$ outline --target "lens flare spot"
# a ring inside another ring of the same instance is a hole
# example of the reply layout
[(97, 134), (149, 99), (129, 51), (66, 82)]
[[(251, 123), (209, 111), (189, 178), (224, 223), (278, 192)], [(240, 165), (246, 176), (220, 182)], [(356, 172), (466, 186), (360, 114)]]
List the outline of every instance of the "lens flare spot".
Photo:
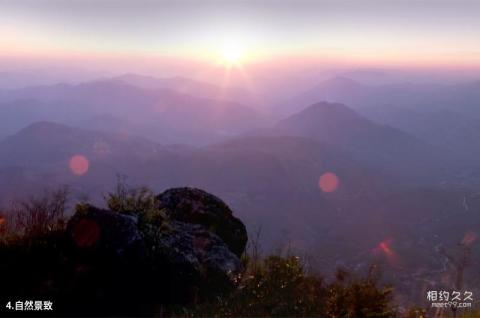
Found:
[(97, 242), (100, 237), (100, 228), (95, 221), (87, 219), (82, 219), (75, 225), (72, 233), (72, 237), (74, 241), (79, 247), (83, 248), (87, 248), (93, 246)]
[(322, 175), (321, 176), (318, 183), (321, 190), (328, 193), (334, 192), (338, 188), (339, 184), (339, 179), (334, 173), (330, 172), (327, 172)]
[(392, 244), (393, 240), (391, 239), (386, 239), (377, 244), (372, 251), (375, 254), (379, 255), (383, 255), (388, 260), (391, 265), (399, 265), (398, 255), (392, 250)]
[(4, 225), (6, 222), (5, 218), (1, 217), (0, 218), (0, 227)]
[(87, 158), (85, 156), (81, 155), (75, 155), (70, 158), (69, 163), (69, 167), (72, 173), (78, 176), (81, 176), (87, 173), (89, 169), (89, 162)]
[(381, 251), (388, 255), (391, 255), (392, 253), (391, 249), (388, 243), (386, 242), (382, 242), (378, 244), (380, 245), (378, 246)]
[(468, 246), (475, 242), (477, 238), (477, 235), (475, 233), (470, 231), (466, 233), (462, 241), (462, 244), (466, 246)]

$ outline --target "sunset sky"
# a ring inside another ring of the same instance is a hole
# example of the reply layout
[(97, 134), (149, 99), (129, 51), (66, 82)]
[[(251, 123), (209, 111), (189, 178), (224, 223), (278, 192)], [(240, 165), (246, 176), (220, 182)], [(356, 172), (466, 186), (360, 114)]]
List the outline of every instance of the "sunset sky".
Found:
[(54, 57), (85, 56), (154, 56), (177, 57), (210, 61), (221, 58), (240, 59), (245, 63), (291, 56), (329, 60), (378, 64), (398, 63), (412, 65), (432, 64), (449, 65), (480, 65), (480, 1), (450, 0), (414, 1), (410, 0), (342, 1), (306, 1), (290, 0), (268, 1), (185, 1), (109, 0), (105, 1), (79, 0), (0, 0), (0, 56)]

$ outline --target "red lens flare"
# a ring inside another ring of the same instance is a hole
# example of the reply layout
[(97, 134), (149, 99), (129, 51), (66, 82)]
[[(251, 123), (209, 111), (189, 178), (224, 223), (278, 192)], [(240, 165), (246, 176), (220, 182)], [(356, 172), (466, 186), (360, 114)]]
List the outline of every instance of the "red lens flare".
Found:
[(463, 245), (468, 246), (475, 242), (477, 238), (477, 236), (474, 232), (470, 231), (466, 233), (462, 241), (462, 243)]
[(101, 230), (95, 221), (87, 219), (83, 219), (75, 225), (73, 230), (72, 237), (75, 243), (80, 247), (85, 248), (92, 247), (98, 240), (100, 238)]
[(375, 254), (385, 256), (391, 264), (397, 264), (398, 260), (397, 254), (393, 251), (392, 246), (392, 239), (386, 239), (382, 241), (371, 251)]
[(87, 173), (89, 169), (89, 162), (87, 158), (85, 156), (81, 155), (75, 155), (70, 158), (69, 162), (69, 166), (70, 170), (74, 175), (81, 176)]
[(323, 192), (330, 193), (336, 191), (338, 187), (340, 182), (339, 179), (336, 174), (335, 174), (331, 172), (327, 172), (323, 174), (322, 174), (320, 178), (318, 183), (320, 188)]

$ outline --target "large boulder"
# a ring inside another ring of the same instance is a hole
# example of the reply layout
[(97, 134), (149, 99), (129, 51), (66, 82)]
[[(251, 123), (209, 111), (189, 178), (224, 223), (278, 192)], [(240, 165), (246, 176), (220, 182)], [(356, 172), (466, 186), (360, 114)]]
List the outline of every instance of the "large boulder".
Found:
[[(151, 298), (146, 298), (151, 290), (145, 283), (152, 264), (148, 262), (149, 251), (143, 235), (139, 229), (137, 217), (97, 208), (89, 205), (83, 205), (68, 222), (65, 234), (65, 247), (63, 263), (60, 277), (55, 279), (63, 285), (59, 289), (59, 296), (54, 297), (57, 303), (56, 310), (61, 314), (72, 313), (72, 308), (76, 308), (76, 315), (87, 316), (94, 314), (101, 316), (109, 314), (132, 314), (144, 311), (139, 302), (144, 299), (148, 302), (154, 302)], [(163, 282), (163, 277), (158, 277), (158, 282)], [(82, 306), (77, 305), (81, 299)], [(145, 314), (150, 313), (150, 307)]]
[(170, 269), (171, 276), (172, 280), (176, 287), (183, 285), (188, 294), (199, 293), (203, 296), (212, 295), (229, 290), (233, 285), (234, 278), (242, 269), (242, 264), (238, 257), (232, 253), (226, 244), (216, 235), (199, 225), (185, 223), (176, 221), (172, 221), (167, 225), (168, 229), (164, 229), (158, 232), (155, 236), (156, 241), (155, 245), (157, 258), (163, 260), (163, 264)]
[(215, 196), (202, 190), (194, 188), (185, 187), (181, 188), (174, 188), (167, 190), (159, 195), (158, 198), (170, 219), (186, 223), (201, 225), (209, 231), (219, 236), (227, 245), (232, 252), (238, 256), (244, 252), (248, 239), (247, 231), (244, 224), (238, 218), (234, 217), (232, 211), (222, 200)]
[(138, 227), (138, 220), (136, 216), (117, 213), (109, 210), (100, 209), (90, 205), (83, 205), (80, 209), (69, 221), (67, 225), (67, 236), (76, 247), (101, 251), (101, 253), (119, 257), (125, 254), (137, 253), (141, 253), (144, 248), (143, 237)]
[[(62, 301), (67, 307), (68, 299), (85, 298), (89, 304), (83, 310), (94, 312), (98, 307), (107, 308), (106, 304), (119, 303), (118, 311), (137, 313), (138, 308), (132, 308), (132, 303), (165, 304), (185, 304), (203, 297), (211, 297), (229, 290), (233, 287), (236, 275), (243, 270), (241, 261), (230, 246), (220, 234), (227, 235), (222, 231), (218, 231), (218, 226), (223, 225), (240, 233), (244, 230), (243, 224), (231, 215), (230, 209), (220, 200), (202, 191), (196, 190), (192, 192), (182, 192), (189, 197), (182, 201), (180, 192), (166, 192), (171, 201), (162, 201), (163, 205), (168, 206), (168, 218), (160, 222), (149, 222), (148, 215), (140, 211), (126, 214), (85, 205), (80, 206), (68, 223), (66, 233), (65, 272), (67, 285), (61, 288), (67, 288)], [(212, 226), (208, 227), (201, 217), (198, 225), (194, 223), (196, 212), (210, 215)], [(247, 238), (233, 242), (237, 253), (242, 253)], [(190, 213), (193, 219), (189, 219), (180, 211), (186, 211), (187, 202), (191, 208)], [(226, 236), (231, 244), (233, 236)], [(180, 208), (177, 214), (174, 207)]]

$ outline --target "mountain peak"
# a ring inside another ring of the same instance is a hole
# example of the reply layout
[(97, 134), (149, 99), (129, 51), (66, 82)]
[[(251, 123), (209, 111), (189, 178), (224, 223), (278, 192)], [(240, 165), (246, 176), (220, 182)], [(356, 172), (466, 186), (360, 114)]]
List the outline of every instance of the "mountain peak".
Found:
[(339, 123), (349, 121), (360, 120), (364, 119), (354, 111), (345, 105), (340, 103), (332, 103), (323, 101), (314, 104), (307, 107), (303, 110), (298, 113), (289, 117), (284, 121), (300, 121), (306, 123), (312, 123), (318, 124), (322, 122), (327, 122), (334, 121)]
[(321, 142), (332, 143), (344, 143), (350, 138), (357, 139), (359, 134), (364, 135), (365, 132), (381, 130), (380, 128), (345, 105), (339, 103), (319, 102), (307, 107), (303, 110), (286, 118), (278, 123), (274, 128), (276, 132), (285, 135), (306, 137), (315, 139)]
[(340, 103), (334, 103), (323, 101), (311, 105), (306, 108), (298, 114), (306, 114), (311, 115), (316, 114), (321, 115), (342, 114), (355, 114), (357, 113), (345, 105)]
[(337, 76), (326, 80), (319, 85), (322, 87), (330, 87), (349, 88), (355, 88), (363, 86), (362, 84), (350, 78), (341, 76)]
[(24, 128), (17, 133), (20, 135), (36, 135), (46, 133), (48, 132), (53, 133), (63, 133), (71, 130), (71, 127), (70, 127), (66, 125), (54, 122), (48, 121), (39, 121), (31, 124)]

